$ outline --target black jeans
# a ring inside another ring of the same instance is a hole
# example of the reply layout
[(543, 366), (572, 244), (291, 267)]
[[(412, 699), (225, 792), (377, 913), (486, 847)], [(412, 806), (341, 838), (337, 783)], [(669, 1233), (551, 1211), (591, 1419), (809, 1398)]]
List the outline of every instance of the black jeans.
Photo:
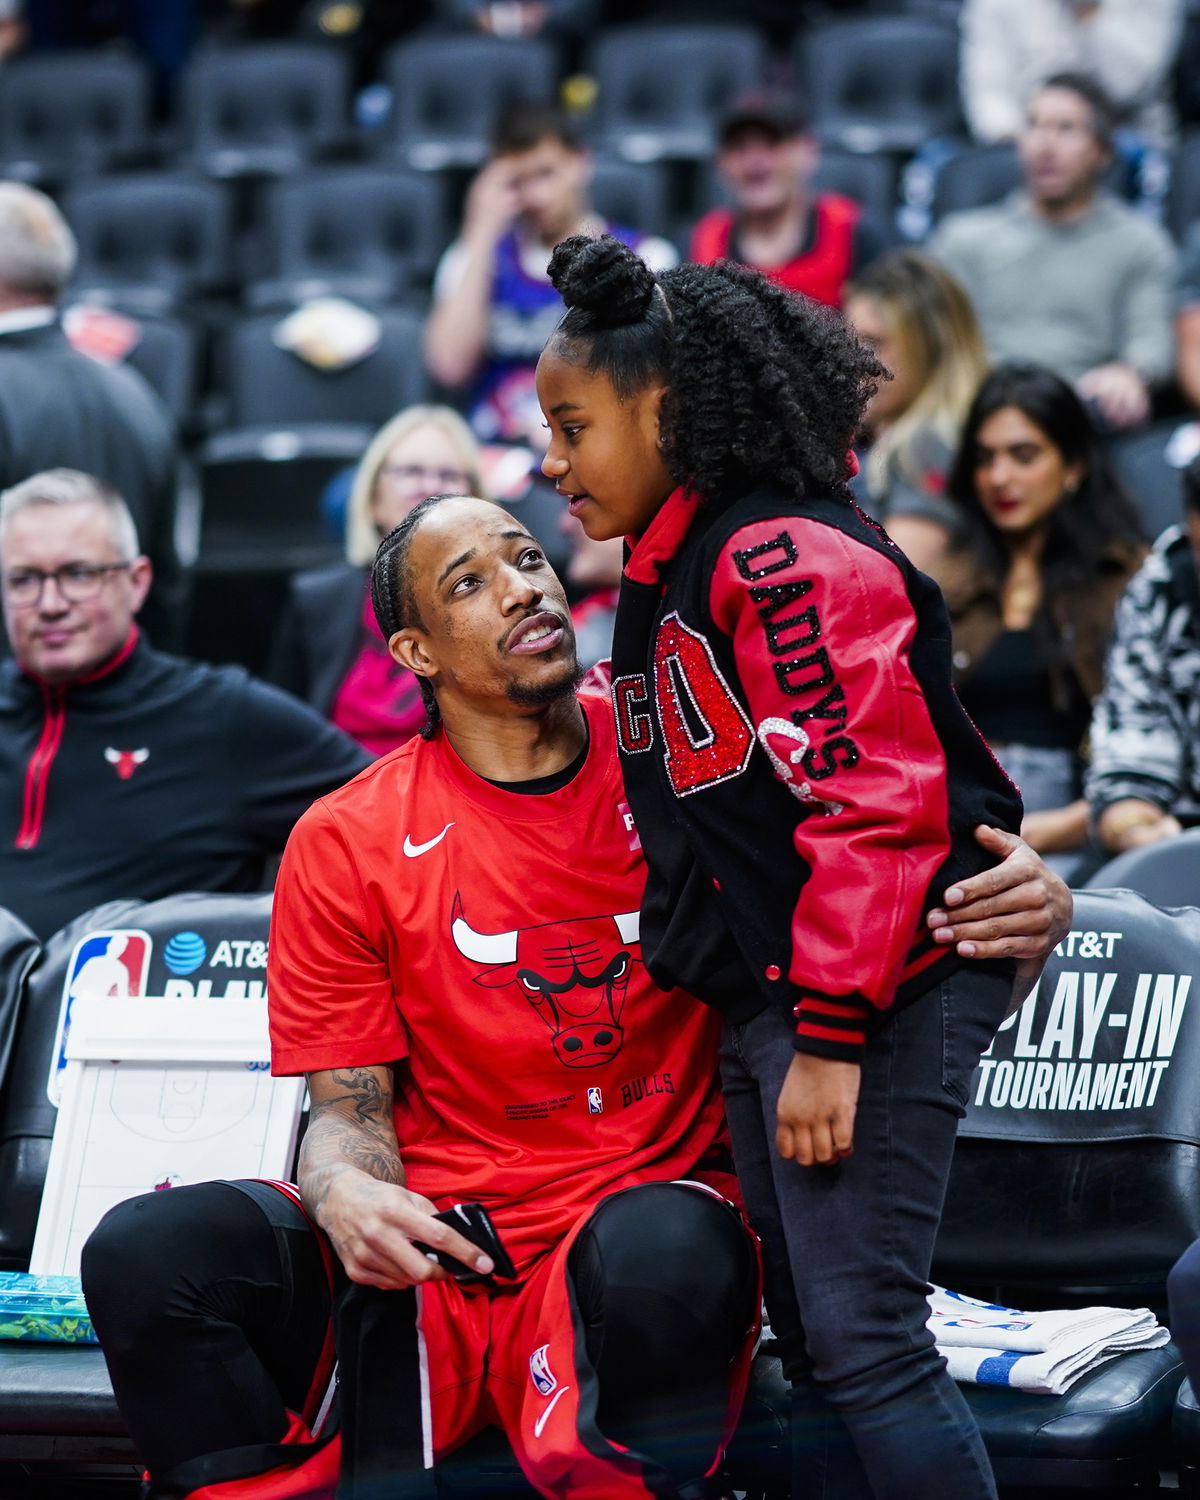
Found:
[(927, 1329), (927, 1281), (954, 1143), (972, 1071), (1005, 1013), (1012, 985), (1008, 968), (980, 965), (965, 968), (887, 1020), (868, 1040), (863, 1066), (852, 1154), (837, 1165), (804, 1167), (779, 1157), (775, 1144), (777, 1099), (793, 1054), (791, 1029), (780, 1014), (765, 1010), (745, 1024), (727, 1027), (722, 1046), (722, 1073), (736, 1165), (750, 1218), (762, 1241), (767, 1310), (793, 1391), (793, 1500), (853, 1500), (861, 1495), (883, 1500), (995, 1500), (994, 1480), (977, 1428)]
[(1169, 1321), (1172, 1337), (1180, 1350), (1188, 1378), (1196, 1394), (1200, 1396), (1200, 1238), (1185, 1250), (1170, 1272), (1168, 1279)]
[[(105, 1354), (121, 1413), (151, 1475), (159, 1479), (202, 1455), (279, 1441), (287, 1426), (287, 1411), (301, 1408), (332, 1311), (329, 1283), (313, 1232), (300, 1210), (283, 1196), (253, 1183), (254, 1197), (228, 1183), (213, 1182), (148, 1194), (119, 1204), (106, 1215), (83, 1248), (82, 1273), (88, 1306)], [(600, 1387), (599, 1420), (607, 1437), (649, 1454), (683, 1485), (704, 1472), (719, 1444), (728, 1400), (730, 1369), (756, 1316), (757, 1267), (752, 1242), (737, 1211), (707, 1192), (670, 1182), (639, 1185), (601, 1201), (576, 1241), (568, 1260), (589, 1357)], [(360, 1307), (407, 1295), (352, 1286), (340, 1275), (333, 1297), (340, 1317), (348, 1301)], [(387, 1345), (354, 1350), (355, 1370), (386, 1369), (394, 1351)], [(363, 1432), (360, 1447), (386, 1449), (391, 1436), (356, 1420), (344, 1423), (343, 1434)], [(369, 1452), (356, 1464), (360, 1471), (374, 1468)]]

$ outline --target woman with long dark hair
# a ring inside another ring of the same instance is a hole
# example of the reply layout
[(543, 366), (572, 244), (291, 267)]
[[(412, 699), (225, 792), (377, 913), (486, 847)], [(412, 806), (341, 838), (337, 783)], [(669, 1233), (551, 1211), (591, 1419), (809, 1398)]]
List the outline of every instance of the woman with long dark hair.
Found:
[(931, 570), (943, 587), (952, 622), (955, 670), (963, 702), (1007, 771), (1021, 787), (1026, 812), (1022, 835), (1065, 875), (1073, 874), (1085, 852), (1089, 810), (1082, 796), (1082, 745), (1102, 682), (1104, 658), (1117, 601), (1147, 551), (1135, 505), (1121, 485), (1085, 406), (1069, 384), (1042, 366), (1009, 363), (997, 367), (983, 382), (968, 413), (948, 486), (964, 517), (959, 543)]

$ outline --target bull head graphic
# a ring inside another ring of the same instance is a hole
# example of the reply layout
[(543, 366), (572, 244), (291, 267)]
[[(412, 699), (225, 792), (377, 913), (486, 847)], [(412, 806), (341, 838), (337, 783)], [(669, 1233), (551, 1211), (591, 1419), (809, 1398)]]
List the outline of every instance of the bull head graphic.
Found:
[(137, 767), (141, 765), (148, 759), (150, 752), (148, 748), (128, 750), (118, 750), (107, 746), (104, 752), (105, 760), (114, 767), (119, 777), (124, 780), (130, 779)]
[(620, 1052), (625, 1035), (620, 1022), (633, 962), (640, 961), (639, 912), (579, 918), (497, 933), (481, 933), (468, 926), (459, 894), (455, 896), (451, 927), (455, 947), (467, 960), (486, 966), (476, 977), (476, 982), (487, 987), (515, 986), (550, 1030), (555, 1055), (566, 1068), (594, 1068), (610, 1062)]

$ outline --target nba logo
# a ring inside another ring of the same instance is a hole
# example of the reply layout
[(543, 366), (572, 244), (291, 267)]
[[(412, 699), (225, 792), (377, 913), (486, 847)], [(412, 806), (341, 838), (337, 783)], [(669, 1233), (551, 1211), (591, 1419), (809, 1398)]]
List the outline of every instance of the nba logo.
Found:
[(81, 995), (97, 995), (118, 998), (139, 997), (145, 995), (152, 940), (146, 931), (131, 929), (116, 929), (89, 933), (77, 943), (65, 973), (58, 1026), (47, 1089), (50, 1102), (57, 1107), (61, 1090), (62, 1071), (66, 1065), (66, 1049), (72, 1005)]
[(537, 1391), (543, 1396), (549, 1396), (557, 1387), (558, 1383), (548, 1364), (548, 1354), (549, 1344), (543, 1344), (531, 1355), (529, 1360), (531, 1379)]
[(602, 1092), (600, 1087), (592, 1086), (587, 1089), (587, 1100), (589, 1113), (598, 1114), (603, 1112), (603, 1105)]

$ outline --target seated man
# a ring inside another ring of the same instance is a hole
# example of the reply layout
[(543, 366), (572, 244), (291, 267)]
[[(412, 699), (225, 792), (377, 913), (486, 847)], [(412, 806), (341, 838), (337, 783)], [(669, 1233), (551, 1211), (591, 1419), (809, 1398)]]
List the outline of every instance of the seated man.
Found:
[(151, 899), (183, 891), (248, 891), (259, 887), (268, 857), (281, 851), (292, 825), (313, 799), (339, 786), (369, 762), (365, 752), (308, 708), (235, 668), (202, 665), (158, 653), (140, 636), (134, 620), (151, 584), (151, 563), (141, 554), (131, 514), (121, 498), (104, 483), (78, 471), (58, 469), (35, 475), (0, 496), (0, 593), (13, 657), (0, 662), (0, 802), (7, 830), (0, 844), (0, 900), (43, 938), (102, 901), (121, 898)]
[(1102, 189), (1103, 178), (1111, 160), (1114, 122), (1111, 104), (1099, 86), (1086, 76), (1063, 73), (1050, 78), (1032, 95), (1019, 145), (1024, 187), (1000, 203), (947, 215), (930, 241), (930, 250), (961, 283), (973, 302), (993, 356), (1043, 363), (1074, 384), (1113, 429), (1129, 428), (1147, 418), (1151, 387), (1169, 377), (1175, 360), (1170, 316), (1175, 254), (1166, 232)]
[(732, 198), (732, 208), (717, 207), (702, 218), (693, 231), (690, 258), (705, 265), (726, 257), (750, 265), (781, 285), (831, 306), (840, 306), (845, 283), (888, 247), (894, 237), (848, 198), (813, 188), (821, 150), (797, 100), (784, 95), (753, 93), (738, 99), (719, 124), (716, 167)]
[(526, 442), (542, 436), (543, 421), (534, 386), (534, 370), (543, 345), (565, 309), (546, 272), (554, 246), (573, 234), (613, 234), (632, 245), (657, 270), (675, 264), (675, 250), (664, 240), (610, 224), (592, 206), (588, 195), (593, 163), (567, 114), (556, 106), (514, 104), (499, 117), (493, 135), (491, 158), (475, 177), (467, 194), (461, 232), (439, 262), (434, 285), (434, 303), (424, 331), (425, 362), (436, 381), (449, 386), (470, 385), (468, 419), (481, 440)]
[[(581, 694), (566, 597), (533, 537), (509, 515), (478, 499), (436, 497), (421, 504), (383, 541), (372, 578), (374, 603), (392, 655), (421, 678), (431, 721), (427, 738), (415, 739), (305, 814), (288, 845), (277, 890), (269, 978), (274, 1069), (307, 1073), (314, 1109), (299, 1163), (303, 1203), (335, 1249), (341, 1284), (331, 1299), (342, 1372), (342, 1494), (428, 1494), (421, 1474), (490, 1420), (502, 1425), (530, 1481), (547, 1497), (700, 1496), (738, 1410), (758, 1305), (755, 1254), (722, 1189), (733, 1192), (716, 1073), (716, 1017), (683, 993), (658, 990), (640, 963), (637, 930), (645, 867), (624, 800), (607, 698)], [(84, 1283), (123, 1412), (163, 1500), (282, 1461), (281, 1440), (308, 1435), (287, 1413), (301, 1409), (331, 1303), (315, 1240), (296, 1206), (260, 1184), (206, 1184), (133, 1199), (109, 1213), (84, 1250)], [(978, 956), (1038, 957), (1064, 932), (1070, 900), (1017, 839), (1007, 861), (953, 893), (963, 921), (935, 912), (938, 940), (969, 942)], [(435, 1245), (486, 1275), (494, 1265), (431, 1214), (466, 1199), (485, 1205), (516, 1264), (515, 1281), (466, 1287), (446, 1279), (421, 1248)]]
[(1095, 707), (1090, 734), (1092, 758), (1085, 788), (1102, 845), (1111, 855), (1179, 834), (1184, 827), (1200, 823), (1200, 461), (1196, 458), (1183, 476), (1185, 526), (1168, 528), (1130, 582), (1117, 610), (1103, 689)]

